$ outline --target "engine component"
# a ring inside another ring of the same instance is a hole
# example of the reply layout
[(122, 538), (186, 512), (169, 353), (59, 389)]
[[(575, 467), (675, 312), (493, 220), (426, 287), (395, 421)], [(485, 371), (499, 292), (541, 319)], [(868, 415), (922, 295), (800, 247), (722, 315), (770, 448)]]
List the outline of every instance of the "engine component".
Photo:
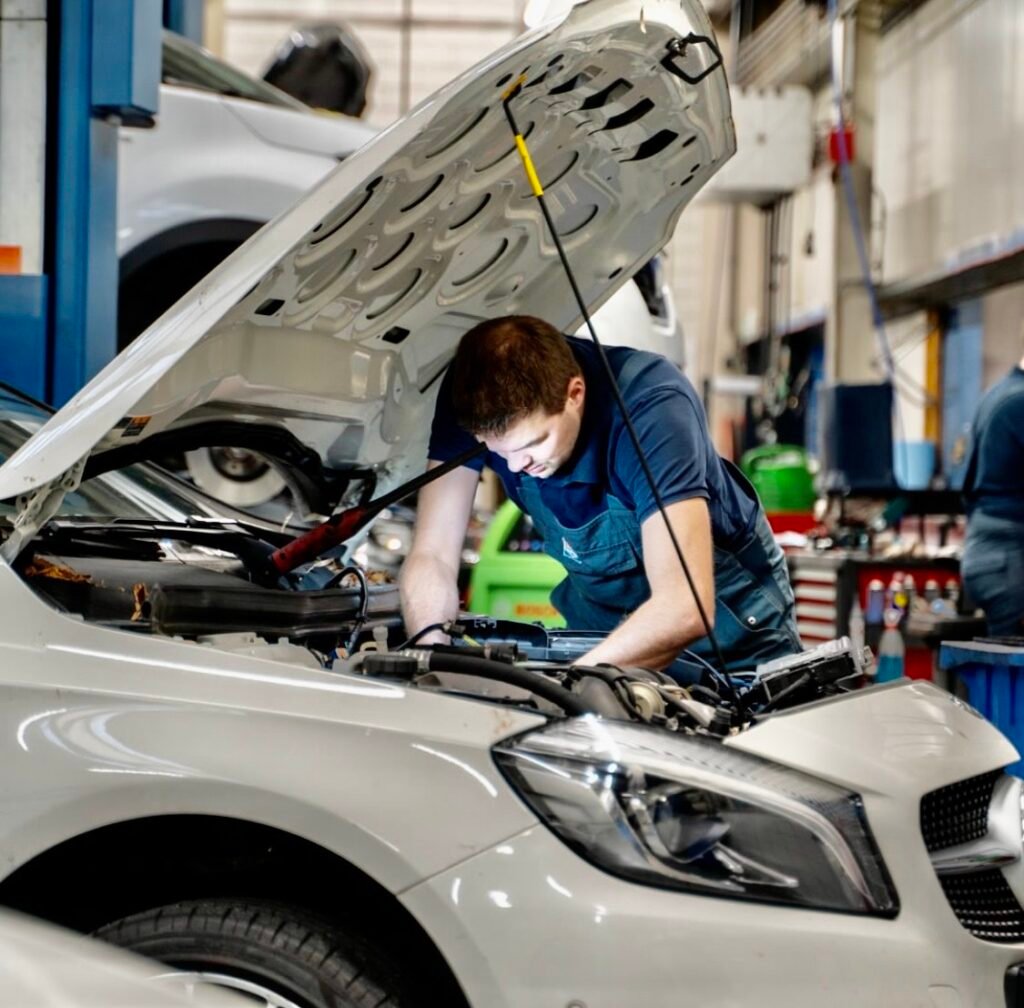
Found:
[[(348, 631), (364, 609), (362, 587), (299, 592), (257, 586), (244, 579), (242, 565), (232, 557), (212, 557), (207, 560), (220, 570), (178, 562), (97, 557), (61, 557), (36, 553), (26, 574), (30, 584), (65, 609), (106, 625), (188, 637), (224, 633), (252, 633), (279, 638), (302, 639), (336, 637)], [(370, 585), (366, 609), (370, 617), (387, 616), (397, 620), (399, 601), (396, 585)]]
[(367, 652), (363, 658), (362, 665), (363, 672), (368, 675), (378, 675), (406, 680), (410, 680), (422, 671), (421, 663), (417, 655), (398, 652), (389, 652), (382, 654)]
[(495, 680), (527, 690), (552, 703), (570, 715), (581, 715), (593, 712), (592, 708), (580, 697), (544, 674), (531, 671), (521, 666), (479, 657), (449, 653), (437, 654), (431, 653), (428, 664), (430, 671), (460, 673)]
[(638, 712), (644, 721), (648, 721), (657, 716), (664, 716), (666, 711), (665, 701), (658, 689), (650, 683), (631, 681), (625, 685)]
[(586, 676), (580, 680), (576, 688), (578, 694), (594, 713), (616, 719), (622, 719), (628, 716), (629, 709), (625, 708), (622, 701), (607, 682), (592, 676)]
[(777, 659), (758, 666), (756, 680), (743, 696), (748, 710), (755, 714), (778, 710), (844, 691), (860, 684), (870, 664), (871, 653), (868, 648), (854, 649), (849, 638), (844, 636), (801, 653)]
[(197, 637), (198, 644), (233, 653), (294, 665), (298, 665), (314, 669), (322, 668), (321, 662), (306, 648), (288, 641), (280, 641), (269, 643), (254, 633), (225, 633)]

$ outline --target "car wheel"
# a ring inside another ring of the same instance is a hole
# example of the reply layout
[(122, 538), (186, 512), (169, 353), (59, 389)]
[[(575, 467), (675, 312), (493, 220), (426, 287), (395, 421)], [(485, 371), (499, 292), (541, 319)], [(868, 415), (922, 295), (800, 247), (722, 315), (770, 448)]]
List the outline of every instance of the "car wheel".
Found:
[(216, 241), (175, 249), (152, 260), (121, 279), (118, 294), (118, 352), (120, 352), (181, 297), (203, 279), (242, 243), (238, 241)]
[(398, 1008), (412, 1003), (399, 997), (396, 972), (381, 955), (335, 925), (306, 911), (259, 901), (212, 899), (176, 903), (134, 914), (98, 929), (96, 937), (173, 967), (174, 973), (160, 974), (161, 981), (189, 989), (204, 985), (230, 988), (269, 1008)]
[(254, 507), (269, 502), (286, 489), (286, 480), (256, 452), (229, 447), (197, 448), (184, 454), (188, 473), (193, 482), (210, 495), (235, 507)]

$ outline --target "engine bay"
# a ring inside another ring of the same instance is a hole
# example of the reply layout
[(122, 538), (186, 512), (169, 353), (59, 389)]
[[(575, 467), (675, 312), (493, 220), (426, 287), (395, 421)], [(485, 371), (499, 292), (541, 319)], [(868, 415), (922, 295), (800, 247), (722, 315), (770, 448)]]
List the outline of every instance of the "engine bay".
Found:
[(57, 520), (47, 525), (19, 557), (16, 567), (29, 586), (55, 607), (93, 623), (130, 632), (182, 638), (202, 645), (300, 666), (324, 668), (536, 711), (551, 717), (592, 715), (723, 737), (769, 714), (863, 686), (867, 662), (845, 638), (728, 678), (710, 668), (702, 683), (683, 686), (663, 671), (578, 663), (602, 634), (471, 615), (439, 627), (451, 643), (426, 645), (405, 637), (397, 586), (388, 576), (329, 556), (281, 577), (267, 570), (266, 557), (289, 538), (260, 536), (234, 523), (83, 522)]

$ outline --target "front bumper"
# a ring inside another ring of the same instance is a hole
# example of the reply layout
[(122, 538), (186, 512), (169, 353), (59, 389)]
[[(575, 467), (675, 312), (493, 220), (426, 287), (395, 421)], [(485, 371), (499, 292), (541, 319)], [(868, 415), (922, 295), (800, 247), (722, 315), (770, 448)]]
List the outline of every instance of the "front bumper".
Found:
[(922, 848), (920, 858), (903, 858), (895, 879), (904, 909), (894, 920), (784, 908), (664, 891), (610, 877), (579, 858), (540, 825), (406, 891), (401, 898), (438, 945), (475, 1008), (679, 1008), (685, 1004), (711, 1008), (866, 1008), (997, 1008), (1005, 1003), (1004, 982), (1009, 968), (1024, 959), (1024, 944), (992, 944), (973, 938), (954, 917)]

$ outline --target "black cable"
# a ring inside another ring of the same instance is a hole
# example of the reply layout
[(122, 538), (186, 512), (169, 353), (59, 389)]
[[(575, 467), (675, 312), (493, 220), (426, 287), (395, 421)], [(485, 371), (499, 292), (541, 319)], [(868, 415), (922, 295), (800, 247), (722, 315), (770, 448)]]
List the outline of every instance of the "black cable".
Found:
[[(738, 711), (742, 710), (740, 698), (725, 672), (726, 664), (712, 626), (696, 588), (691, 572), (667, 515), (666, 508), (647, 460), (604, 348), (595, 332), (588, 309), (580, 291), (560, 238), (527, 154), (524, 158), (528, 176), (574, 295), (600, 359), (618, 408), (621, 414), (651, 491), (668, 533), (717, 661), (723, 671), (714, 670), (715, 677), (723, 685)], [(502, 98), (504, 111), (521, 152), (525, 152), (525, 146), (510, 107), (510, 101), (522, 91), (523, 82), (521, 78)]]
[(427, 665), (431, 671), (478, 676), (524, 689), (558, 706), (570, 715), (582, 715), (592, 713), (591, 707), (580, 697), (540, 673), (532, 673), (522, 667), (479, 657), (448, 654), (431, 653)]
[(429, 633), (436, 630), (442, 630), (451, 636), (451, 632), (452, 624), (448, 621), (442, 621), (427, 625), (417, 631), (405, 641), (398, 646), (395, 650), (402, 650), (412, 646)]
[(687, 659), (699, 664), (710, 671), (713, 675), (717, 672), (707, 660), (690, 649), (685, 649), (680, 653), (679, 657)]
[(325, 586), (325, 590), (334, 588), (346, 577), (350, 574), (356, 576), (361, 592), (361, 599), (360, 610), (355, 620), (354, 626), (345, 644), (346, 651), (351, 654), (355, 643), (355, 639), (365, 623), (367, 618), (370, 592), (369, 582), (363, 569), (356, 565), (347, 565), (331, 578)]
[[(721, 703), (721, 697), (708, 688), (698, 684), (694, 684), (684, 688), (690, 693), (691, 698), (696, 699), (700, 702), (708, 703), (714, 707), (718, 707)], [(699, 700), (699, 696), (703, 696), (705, 700)]]
[[(609, 665), (587, 666), (576, 664), (571, 667), (573, 672), (581, 678), (589, 676), (605, 683), (619, 702), (634, 720), (643, 722), (632, 694), (629, 689), (629, 685), (632, 681), (618, 666)], [(659, 685), (648, 680), (641, 680), (651, 685)]]

